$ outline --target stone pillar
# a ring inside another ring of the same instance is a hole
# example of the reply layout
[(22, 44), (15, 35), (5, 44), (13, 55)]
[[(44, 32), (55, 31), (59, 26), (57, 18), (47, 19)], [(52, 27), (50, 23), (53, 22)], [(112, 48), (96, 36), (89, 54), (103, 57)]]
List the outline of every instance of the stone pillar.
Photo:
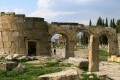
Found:
[(90, 36), (89, 50), (89, 70), (90, 72), (99, 71), (99, 40), (97, 36), (93, 35)]
[(120, 33), (118, 33), (117, 36), (117, 45), (118, 45), (117, 47), (118, 51), (117, 49), (117, 55), (120, 56)]
[(108, 47), (108, 61), (116, 61), (117, 57), (117, 40), (113, 38), (109, 38)]
[(66, 51), (65, 58), (74, 57), (74, 48), (75, 42), (73, 41), (68, 41), (70, 42), (67, 41), (66, 47)]

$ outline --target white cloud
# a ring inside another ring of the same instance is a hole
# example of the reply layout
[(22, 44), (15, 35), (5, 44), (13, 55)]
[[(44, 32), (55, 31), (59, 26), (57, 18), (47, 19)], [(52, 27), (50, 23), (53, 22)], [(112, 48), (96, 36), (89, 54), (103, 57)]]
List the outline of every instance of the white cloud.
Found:
[(75, 14), (75, 12), (69, 12), (65, 11), (67, 12), (59, 11), (54, 11), (50, 9), (53, 4), (54, 6), (54, 0), (40, 0), (37, 2), (38, 8), (38, 9), (32, 13), (27, 15), (30, 16), (35, 16), (39, 17), (37, 16), (45, 18), (50, 18), (60, 15), (66, 15), (71, 14)]
[(50, 5), (54, 4), (53, 3), (53, 0), (40, 0), (36, 3), (38, 4), (38, 8), (45, 8), (43, 9), (47, 8), (46, 9), (50, 7)]
[(24, 10), (22, 9), (17, 8), (13, 9), (1, 8), (0, 7), (0, 11), (5, 12), (14, 12), (18, 14), (19, 13), (23, 13)]
[(88, 2), (93, 0), (75, 0), (73, 1), (80, 2)]
[(24, 10), (23, 9), (19, 9), (18, 8), (14, 9), (14, 12), (17, 13), (23, 13)]
[(96, 0), (68, 0), (66, 1), (71, 1), (77, 3), (77, 4), (82, 3), (94, 1)]

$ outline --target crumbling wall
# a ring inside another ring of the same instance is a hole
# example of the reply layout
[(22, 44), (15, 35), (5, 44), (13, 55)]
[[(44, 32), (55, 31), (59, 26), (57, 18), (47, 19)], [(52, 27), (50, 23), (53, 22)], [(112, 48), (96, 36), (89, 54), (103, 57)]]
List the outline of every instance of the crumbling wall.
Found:
[(28, 54), (27, 43), (29, 41), (36, 41), (37, 43), (37, 47), (36, 45), (37, 49), (36, 54), (39, 55), (49, 55), (48, 50), (49, 52), (48, 47), (48, 41), (47, 37), (48, 35), (48, 31), (47, 22), (44, 21), (44, 18), (40, 18), (24, 17), (26, 16), (21, 14), (19, 15), (18, 13), (18, 15), (14, 13), (7, 13), (1, 12), (0, 15), (0, 53), (17, 54), (26, 54), (26, 55)]

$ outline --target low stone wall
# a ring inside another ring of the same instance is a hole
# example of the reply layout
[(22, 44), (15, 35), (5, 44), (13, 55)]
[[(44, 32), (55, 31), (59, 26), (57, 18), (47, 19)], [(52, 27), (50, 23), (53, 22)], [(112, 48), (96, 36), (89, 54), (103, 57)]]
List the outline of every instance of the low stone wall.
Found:
[(120, 57), (117, 57), (115, 54), (115, 56), (111, 56), (109, 59), (108, 57), (108, 61), (111, 61), (114, 62), (112, 61), (116, 62), (120, 62)]

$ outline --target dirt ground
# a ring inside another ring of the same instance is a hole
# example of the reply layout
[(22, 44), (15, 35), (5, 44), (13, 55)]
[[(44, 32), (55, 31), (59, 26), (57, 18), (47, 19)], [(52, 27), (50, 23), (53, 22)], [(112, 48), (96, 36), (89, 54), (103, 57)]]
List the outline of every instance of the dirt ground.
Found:
[[(74, 52), (75, 56), (75, 57), (79, 57), (84, 58), (88, 57), (89, 50), (87, 49), (80, 49)], [(53, 57), (62, 57), (62, 53), (65, 53), (65, 49), (56, 49), (56, 55), (54, 55), (54, 50), (52, 50)]]
[[(100, 71), (99, 72), (95, 72), (96, 74), (101, 75), (107, 75), (111, 78), (115, 80), (120, 80), (120, 63), (111, 62), (103, 61), (99, 63), (100, 67), (99, 68)], [(89, 50), (87, 49), (80, 49), (77, 51), (75, 51), (75, 56), (77, 57), (86, 58), (88, 56)], [(53, 55), (53, 57), (62, 57), (62, 52), (65, 52), (65, 49), (56, 49), (56, 55)]]

